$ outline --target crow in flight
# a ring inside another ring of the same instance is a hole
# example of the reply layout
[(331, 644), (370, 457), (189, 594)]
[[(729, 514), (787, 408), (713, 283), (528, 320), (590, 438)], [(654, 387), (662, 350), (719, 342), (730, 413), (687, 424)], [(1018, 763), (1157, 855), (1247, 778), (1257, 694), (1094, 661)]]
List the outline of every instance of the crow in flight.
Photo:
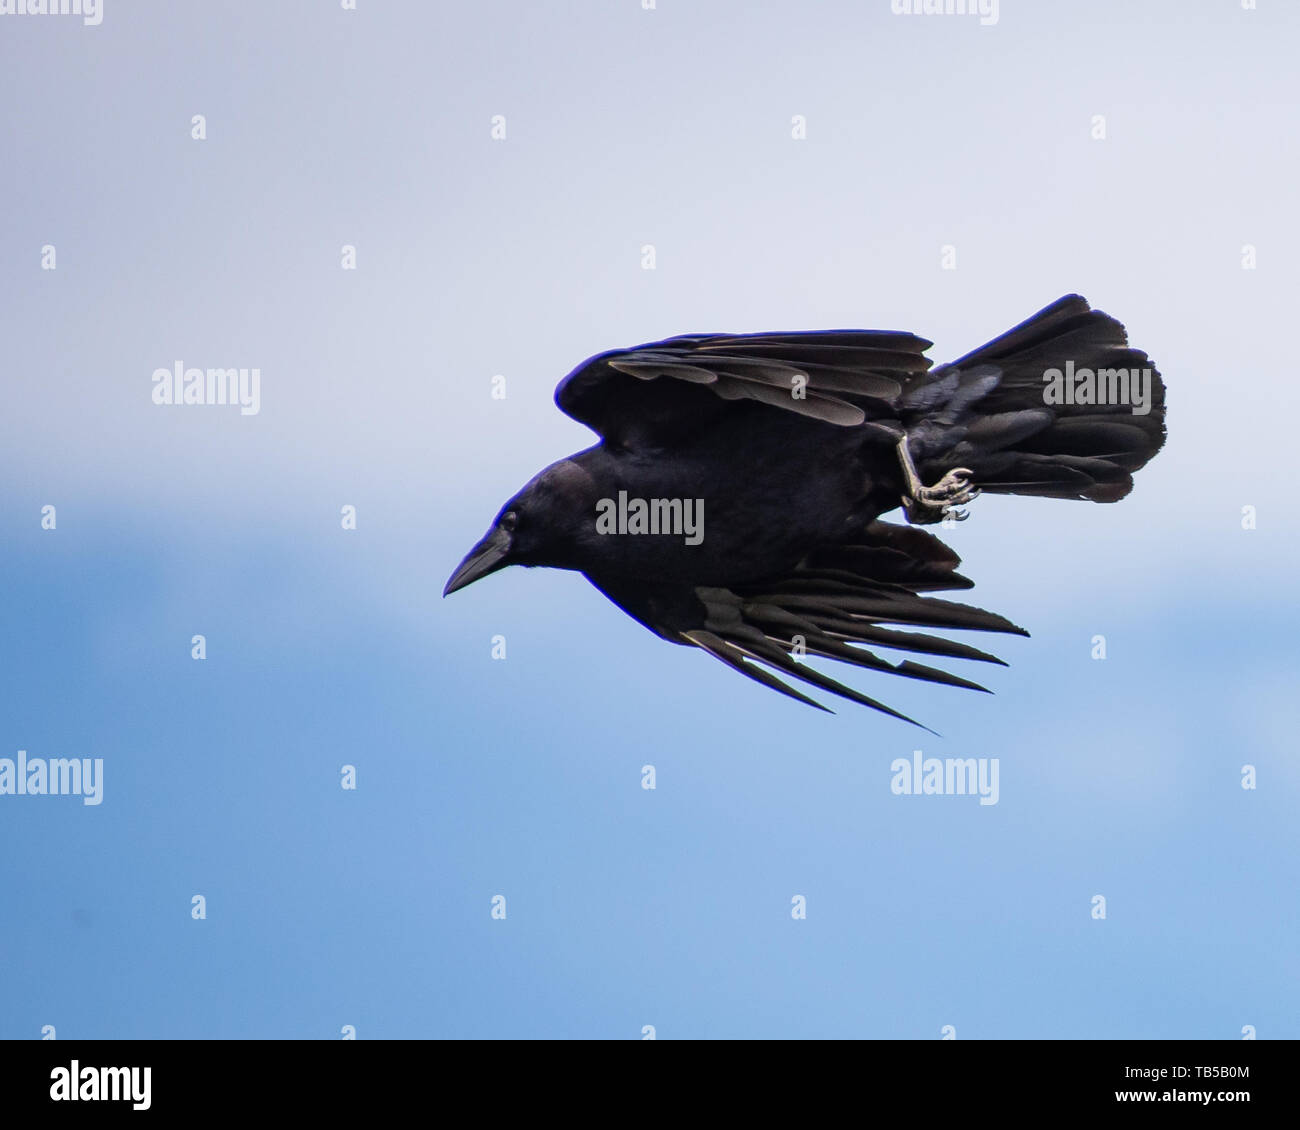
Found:
[[(911, 659), (890, 663), (862, 645), (924, 655), (1003, 662), (967, 644), (912, 629), (968, 629), (1029, 634), (998, 614), (921, 593), (969, 588), (949, 547), (916, 526), (967, 516), (960, 508), (983, 492), (1115, 502), (1131, 491), (1132, 477), (1164, 444), (1164, 385), (1145, 353), (1130, 347), (1122, 324), (1069, 294), (971, 354), (935, 368), (924, 353), (931, 343), (906, 332), (843, 330), (744, 334), (693, 334), (595, 355), (561, 380), (554, 397), (559, 408), (600, 435), (602, 441), (543, 470), (503, 506), (490, 529), (450, 576), (444, 596), (510, 564), (575, 569), (633, 618), (670, 642), (697, 646), (748, 677), (819, 709), (827, 709), (780, 678), (774, 671), (910, 722), (909, 718), (799, 661), (808, 656), (980, 691), (980, 685)], [(909, 524), (884, 523), (879, 516), (901, 506)]]

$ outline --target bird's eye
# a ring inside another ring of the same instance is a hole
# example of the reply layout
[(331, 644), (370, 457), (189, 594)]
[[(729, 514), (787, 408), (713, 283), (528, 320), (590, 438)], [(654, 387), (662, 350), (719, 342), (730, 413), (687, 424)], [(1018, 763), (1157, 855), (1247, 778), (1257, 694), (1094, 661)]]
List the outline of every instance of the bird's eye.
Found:
[(517, 525), (518, 521), (518, 513), (512, 510), (506, 512), (502, 517), (499, 524), (507, 533), (513, 532)]

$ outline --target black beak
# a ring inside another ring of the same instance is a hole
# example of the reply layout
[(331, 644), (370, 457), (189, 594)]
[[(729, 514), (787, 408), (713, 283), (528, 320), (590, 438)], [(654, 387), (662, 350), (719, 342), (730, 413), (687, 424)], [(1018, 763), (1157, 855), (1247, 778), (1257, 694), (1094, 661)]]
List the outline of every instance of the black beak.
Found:
[(511, 546), (510, 534), (499, 527), (494, 527), (467, 555), (454, 572), (444, 588), (444, 597), (509, 564), (508, 557)]

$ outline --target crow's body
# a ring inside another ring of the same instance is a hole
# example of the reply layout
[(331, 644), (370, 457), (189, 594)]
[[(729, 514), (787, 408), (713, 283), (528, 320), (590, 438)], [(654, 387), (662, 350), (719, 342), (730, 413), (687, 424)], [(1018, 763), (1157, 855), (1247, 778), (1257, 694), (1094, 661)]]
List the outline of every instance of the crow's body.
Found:
[[(714, 585), (760, 578), (796, 565), (809, 546), (842, 535), (847, 518), (873, 493), (889, 508), (897, 506), (897, 491), (871, 490), (870, 458), (861, 438), (843, 428), (780, 414), (759, 405), (742, 405), (718, 427), (698, 434), (668, 452), (612, 450), (602, 444), (570, 458), (587, 477), (591, 519), (599, 498), (614, 498), (623, 490), (630, 498), (703, 500), (704, 539), (691, 546), (679, 535), (599, 536), (598, 554), (573, 562), (574, 567), (602, 576)], [(879, 454), (893, 462), (892, 446), (885, 445)]]
[[(776, 677), (772, 669), (881, 710), (895, 712), (799, 661), (805, 654), (978, 690), (977, 684), (912, 661), (891, 664), (863, 646), (997, 662), (991, 655), (913, 627), (1023, 631), (996, 614), (919, 594), (968, 587), (948, 547), (919, 529), (877, 520), (902, 504), (913, 522), (934, 522), (979, 491), (1114, 501), (1129, 492), (1132, 474), (1158, 450), (1164, 439), (1164, 385), (1145, 354), (1128, 346), (1122, 325), (1069, 295), (972, 354), (934, 370), (924, 352), (930, 343), (907, 333), (851, 330), (757, 335), (691, 335), (589, 358), (560, 383), (555, 397), (560, 408), (597, 431), (603, 442), (546, 468), (503, 508), (492, 528), (448, 582), (447, 593), (510, 563), (580, 570), (617, 605), (665, 639), (698, 646), (751, 677), (813, 705), (819, 705)], [(1129, 404), (1050, 402), (1044, 373), (1069, 366), (1076, 370), (1149, 374), (1147, 411), (1136, 415)], [(612, 531), (597, 516), (619, 499), (687, 502), (701, 511), (701, 536), (694, 545), (679, 527), (667, 532)]]

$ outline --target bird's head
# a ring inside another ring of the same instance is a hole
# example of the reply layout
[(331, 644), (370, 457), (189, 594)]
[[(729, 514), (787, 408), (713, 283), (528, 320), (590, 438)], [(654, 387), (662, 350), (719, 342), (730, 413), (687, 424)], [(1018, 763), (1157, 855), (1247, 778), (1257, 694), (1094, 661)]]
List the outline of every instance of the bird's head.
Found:
[(509, 565), (540, 565), (564, 568), (577, 568), (575, 551), (593, 522), (595, 496), (591, 476), (573, 460), (567, 459), (548, 467), (527, 484), (501, 508), (488, 532), (468, 553), (449, 579), (444, 589), (445, 596)]

